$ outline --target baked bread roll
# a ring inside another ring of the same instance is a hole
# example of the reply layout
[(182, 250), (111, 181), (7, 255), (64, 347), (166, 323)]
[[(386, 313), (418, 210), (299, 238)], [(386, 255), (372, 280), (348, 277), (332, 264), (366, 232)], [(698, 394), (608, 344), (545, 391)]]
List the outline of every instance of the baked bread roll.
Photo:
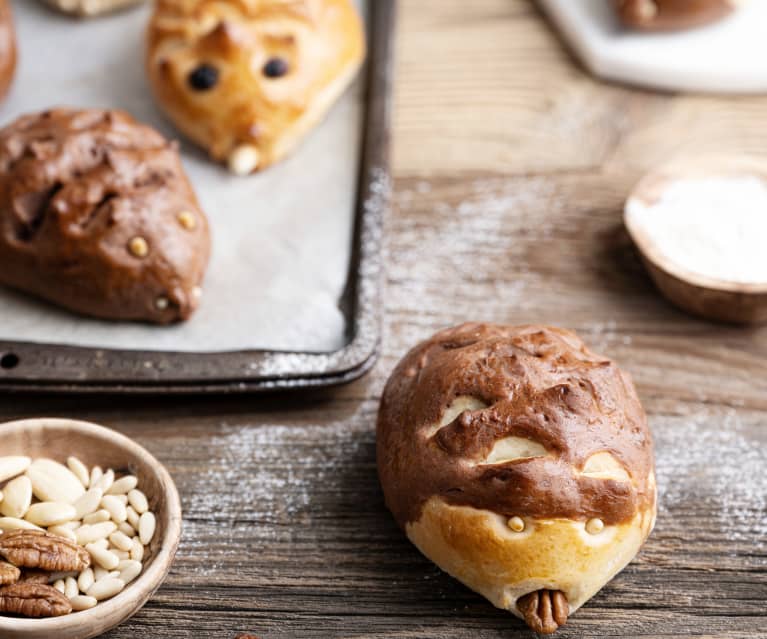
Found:
[(214, 159), (226, 162), (233, 173), (246, 175), (279, 161), (289, 154), (321, 119), (353, 79), (364, 59), (365, 42), (362, 22), (351, 0), (158, 0), (149, 28), (147, 60), (149, 78), (157, 100), (181, 131), (207, 150)]
[(704, 25), (718, 20), (732, 13), (743, 0), (612, 0), (623, 23), (633, 28), (642, 30), (659, 31), (681, 30)]
[(15, 28), (12, 11), (8, 0), (0, 0), (0, 100), (6, 95), (14, 77), (17, 59)]
[(48, 4), (63, 12), (86, 17), (112, 12), (130, 7), (144, 2), (144, 0), (45, 0)]
[(500, 607), (524, 619), (535, 632), (551, 633), (632, 560), (650, 533), (657, 513), (652, 438), (632, 381), (613, 362), (590, 351), (573, 332), (538, 326), (512, 327), (470, 323), (439, 333), (410, 351), (393, 371), (382, 396), (377, 429), (377, 463), (386, 503), (411, 541), (438, 566)]
[(209, 226), (184, 173), (176, 147), (153, 130), (120, 111), (58, 109), (21, 117), (0, 132), (0, 283), (25, 291), (77, 312), (106, 319), (141, 320), (163, 324), (187, 319), (198, 305), (210, 248)]

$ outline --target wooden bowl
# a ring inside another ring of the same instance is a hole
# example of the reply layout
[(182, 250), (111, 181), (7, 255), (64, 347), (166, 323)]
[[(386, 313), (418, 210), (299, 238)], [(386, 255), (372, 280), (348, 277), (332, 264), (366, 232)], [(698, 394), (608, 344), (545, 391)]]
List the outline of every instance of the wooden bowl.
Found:
[(748, 158), (717, 157), (675, 162), (645, 176), (634, 189), (626, 204), (624, 215), (624, 223), (651, 277), (662, 294), (673, 303), (687, 312), (716, 321), (739, 324), (754, 324), (767, 322), (767, 283), (741, 283), (716, 279), (687, 270), (661, 252), (632, 213), (636, 203), (646, 206), (658, 200), (664, 190), (674, 181), (680, 179), (715, 177), (756, 177), (767, 182), (767, 165), (763, 162)]
[(119, 474), (131, 473), (138, 477), (140, 489), (147, 495), (151, 510), (156, 514), (157, 526), (155, 535), (144, 559), (144, 571), (117, 596), (99, 603), (92, 609), (54, 618), (36, 619), (0, 616), (0, 638), (5, 639), (88, 639), (101, 634), (123, 622), (137, 612), (161, 584), (168, 573), (180, 540), (182, 515), (178, 492), (167, 470), (142, 447), (119, 433), (97, 425), (73, 420), (40, 418), (23, 420), (0, 424), (0, 450), (3, 455), (25, 455), (34, 458), (47, 457), (63, 463), (69, 455), (75, 455), (88, 466), (101, 465), (104, 469), (112, 468)]

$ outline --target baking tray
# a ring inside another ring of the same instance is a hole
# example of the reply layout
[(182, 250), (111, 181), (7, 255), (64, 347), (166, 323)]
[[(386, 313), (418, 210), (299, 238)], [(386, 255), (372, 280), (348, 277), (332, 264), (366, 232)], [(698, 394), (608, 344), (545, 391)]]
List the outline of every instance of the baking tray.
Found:
[(389, 131), (393, 66), (393, 36), (396, 0), (373, 0), (369, 3), (367, 24), (369, 49), (365, 70), (362, 132), (358, 182), (346, 285), (338, 302), (345, 324), (343, 346), (333, 351), (247, 350), (227, 350), (206, 352), (118, 349), (18, 341), (0, 340), (0, 391), (103, 393), (207, 393), (260, 392), (321, 387), (342, 384), (360, 377), (372, 367), (378, 357), (381, 335), (382, 237), (383, 219), (389, 206), (391, 187), (389, 167)]

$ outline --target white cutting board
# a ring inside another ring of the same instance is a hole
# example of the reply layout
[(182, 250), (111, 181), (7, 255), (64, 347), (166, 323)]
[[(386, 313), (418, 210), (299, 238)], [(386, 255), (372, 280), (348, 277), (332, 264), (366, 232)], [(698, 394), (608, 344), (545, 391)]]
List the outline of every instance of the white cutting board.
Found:
[(767, 0), (753, 0), (747, 2), (730, 17), (718, 23), (688, 31), (660, 34), (632, 32), (621, 27), (612, 10), (609, 0), (539, 0), (540, 4), (564, 37), (573, 51), (593, 74), (604, 79), (669, 91), (747, 93), (767, 93)]

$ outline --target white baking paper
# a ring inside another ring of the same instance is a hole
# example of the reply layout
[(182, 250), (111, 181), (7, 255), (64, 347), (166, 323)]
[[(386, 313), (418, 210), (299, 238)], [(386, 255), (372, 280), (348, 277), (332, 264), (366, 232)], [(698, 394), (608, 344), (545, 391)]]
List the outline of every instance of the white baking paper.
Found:
[[(0, 339), (124, 349), (200, 352), (252, 349), (331, 351), (343, 346), (345, 322), (337, 304), (345, 283), (349, 263), (362, 124), (362, 94), (359, 80), (293, 157), (259, 175), (246, 178), (232, 176), (191, 145), (182, 143), (183, 162), (212, 225), (213, 254), (205, 282), (203, 303), (189, 322), (169, 327), (92, 320), (0, 287)], [(144, 75), (143, 38), (149, 14), (147, 7), (85, 22), (59, 15), (35, 0), (19, 0), (14, 3), (20, 54), (14, 87), (0, 111), (3, 124), (24, 113), (56, 106), (120, 107), (174, 139), (179, 136), (154, 104)]]

